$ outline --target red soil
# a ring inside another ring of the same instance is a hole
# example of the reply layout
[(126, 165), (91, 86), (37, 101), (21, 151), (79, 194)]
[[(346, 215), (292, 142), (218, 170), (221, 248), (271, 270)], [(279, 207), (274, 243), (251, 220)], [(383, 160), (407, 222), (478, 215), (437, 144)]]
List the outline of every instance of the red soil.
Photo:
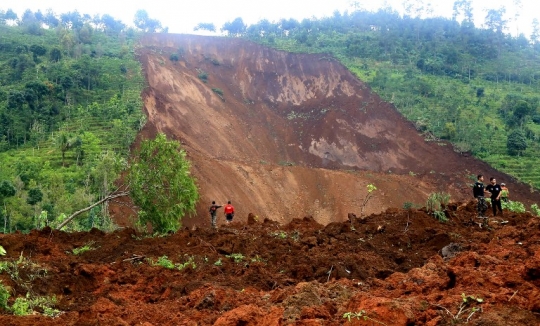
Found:
[[(257, 222), (253, 215), (249, 224), (235, 223), (222, 227), (216, 232), (206, 228), (184, 229), (165, 237), (145, 238), (129, 228), (106, 235), (98, 231), (69, 234), (48, 229), (31, 233), (0, 235), (0, 242), (8, 252), (7, 261), (16, 261), (21, 254), (34, 262), (20, 268), (20, 279), (14, 280), (4, 273), (0, 275), (3, 284), (9, 286), (13, 296), (24, 295), (29, 287), (34, 295), (56, 295), (62, 315), (52, 318), (37, 315), (24, 317), (0, 315), (0, 325), (376, 325), (451, 325), (464, 323), (469, 317), (471, 325), (537, 325), (540, 321), (540, 254), (540, 221), (529, 214), (504, 214), (508, 224), (501, 224), (501, 219), (491, 219), (487, 229), (469, 221), (475, 218), (474, 202), (450, 205), (447, 214), (451, 219), (445, 223), (439, 222), (422, 210), (393, 210), (348, 222), (333, 222), (323, 227), (310, 217), (295, 219), (284, 225), (268, 220)], [(164, 255), (177, 264), (191, 259), (197, 264), (180, 270), (172, 270), (150, 264), (147, 259), (155, 260)], [(471, 316), (471, 309), (458, 316), (462, 293), (479, 297), (484, 301), (466, 307), (480, 309)], [(71, 250), (90, 243), (95, 249), (75, 257)], [(350, 322), (342, 315), (362, 311), (371, 319), (366, 320), (353, 318)], [(32, 271), (39, 268), (48, 270), (44, 276), (31, 279)], [(458, 244), (456, 251), (440, 250), (451, 243)], [(243, 258), (237, 262), (227, 255), (242, 254)]]

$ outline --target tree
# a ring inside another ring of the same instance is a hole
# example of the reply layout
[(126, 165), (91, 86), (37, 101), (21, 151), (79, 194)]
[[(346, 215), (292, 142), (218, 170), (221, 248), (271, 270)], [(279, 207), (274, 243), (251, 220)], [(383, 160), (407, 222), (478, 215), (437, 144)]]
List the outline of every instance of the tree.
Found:
[(199, 23), (194, 27), (194, 31), (204, 30), (212, 32), (216, 32), (216, 28), (214, 24), (212, 23)]
[(525, 132), (520, 129), (516, 129), (510, 133), (507, 140), (507, 149), (509, 154), (512, 155), (520, 155), (523, 151), (527, 149), (527, 145)]
[(6, 233), (7, 223), (7, 213), (5, 210), (5, 206), (4, 202), (6, 198), (14, 196), (16, 192), (16, 190), (12, 183), (8, 181), (4, 180), (0, 183), (0, 215), (4, 217), (4, 233)]
[(148, 32), (152, 33), (165, 31), (165, 30), (162, 26), (160, 21), (155, 19), (150, 18), (146, 10), (139, 9), (136, 13), (134, 19), (134, 23), (136, 27), (144, 31), (144, 32)]
[(55, 139), (55, 143), (57, 147), (61, 151), (62, 155), (62, 166), (65, 166), (65, 153), (72, 148), (81, 146), (81, 139), (78, 137), (73, 137), (67, 133), (63, 131), (61, 131), (57, 136)]
[(540, 41), (540, 24), (538, 19), (536, 18), (534, 18), (532, 22), (532, 30), (530, 38), (533, 43), (534, 44), (538, 44)]
[(463, 16), (465, 18), (462, 20), (468, 23), (473, 23), (473, 9), (472, 5), (471, 0), (458, 0), (454, 2), (453, 7), (453, 14), (452, 16), (453, 20), (457, 20), (458, 15), (459, 16)]
[(38, 188), (33, 188), (28, 191), (28, 195), (27, 200), (26, 200), (29, 205), (34, 205), (41, 201), (43, 197), (43, 195), (42, 191)]
[(139, 208), (139, 222), (142, 226), (150, 222), (155, 232), (164, 233), (170, 231), (176, 231), (181, 225), (181, 219), (187, 213), (193, 213), (199, 197), (198, 190), (194, 180), (189, 171), (190, 165), (186, 158), (186, 152), (180, 148), (180, 144), (176, 141), (167, 139), (165, 135), (161, 133), (153, 140), (142, 141), (140, 149), (135, 154), (136, 159), (129, 168), (128, 177), (131, 197), (133, 201)]
[(240, 36), (245, 33), (247, 27), (244, 23), (241, 17), (239, 17), (230, 22), (226, 22), (221, 29), (221, 31), (226, 31), (230, 35), (236, 36)]

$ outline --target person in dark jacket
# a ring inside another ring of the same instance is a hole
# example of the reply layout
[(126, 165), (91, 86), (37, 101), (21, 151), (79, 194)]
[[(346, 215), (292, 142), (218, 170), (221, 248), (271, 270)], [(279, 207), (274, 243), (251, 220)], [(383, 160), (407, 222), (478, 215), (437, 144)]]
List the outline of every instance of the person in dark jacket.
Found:
[(484, 198), (486, 191), (483, 183), (484, 177), (480, 173), (477, 177), (477, 181), (475, 183), (473, 187), (473, 195), (477, 200), (477, 210), (480, 218), (481, 217), (485, 217), (485, 213), (487, 209), (487, 205), (485, 201), (485, 196)]
[(234, 216), (235, 210), (234, 212), (234, 207), (232, 206), (231, 201), (228, 201), (227, 205), (225, 205), (224, 210), (224, 211), (226, 218), (226, 222), (228, 223), (232, 222)]
[(210, 206), (209, 210), (211, 217), (211, 222), (212, 228), (216, 229), (217, 227), (217, 209), (221, 207), (222, 207), (222, 205), (218, 205), (214, 202), (216, 201), (212, 201), (212, 205)]
[(502, 206), (500, 196), (501, 198), (501, 193), (502, 191), (501, 186), (496, 183), (496, 179), (493, 177), (490, 178), (490, 184), (484, 189), (491, 194), (490, 199), (491, 197), (491, 203), (493, 211), (493, 216), (497, 216), (497, 208), (502, 216), (503, 215)]

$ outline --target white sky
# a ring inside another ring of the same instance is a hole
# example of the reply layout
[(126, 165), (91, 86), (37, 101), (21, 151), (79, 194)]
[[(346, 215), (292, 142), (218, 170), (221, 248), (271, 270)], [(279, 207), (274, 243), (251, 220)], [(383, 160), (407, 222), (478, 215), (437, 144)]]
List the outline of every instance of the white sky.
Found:
[[(282, 18), (294, 18), (298, 20), (305, 18), (331, 16), (336, 9), (342, 13), (346, 10), (352, 11), (352, 0), (175, 0), (130, 0), (126, 1), (112, 0), (1, 0), (0, 5), (0, 10), (13, 9), (20, 17), (27, 8), (33, 11), (41, 10), (44, 14), (48, 7), (58, 14), (76, 10), (82, 14), (89, 14), (93, 16), (97, 14), (108, 14), (128, 25), (133, 25), (133, 20), (136, 10), (141, 9), (146, 10), (151, 18), (158, 19), (165, 26), (169, 27), (169, 33), (193, 33), (193, 27), (199, 23), (214, 23), (218, 31), (225, 22), (233, 20), (237, 17), (242, 17), (245, 23), (249, 25), (265, 18), (271, 21), (277, 21)], [(515, 36), (517, 29), (528, 37), (531, 31), (532, 19), (535, 17), (540, 19), (540, 0), (472, 0), (475, 11), (475, 25), (480, 27), (486, 14), (485, 9), (497, 9), (504, 5), (507, 9), (506, 19), (514, 20), (515, 2), (521, 3), (521, 14), (518, 20), (518, 24), (511, 22), (512, 26), (510, 32)], [(454, 0), (424, 0), (425, 3), (431, 2), (434, 10), (434, 15), (451, 18)], [(399, 12), (402, 7), (403, 0), (356, 0), (362, 8), (373, 10), (387, 3)]]

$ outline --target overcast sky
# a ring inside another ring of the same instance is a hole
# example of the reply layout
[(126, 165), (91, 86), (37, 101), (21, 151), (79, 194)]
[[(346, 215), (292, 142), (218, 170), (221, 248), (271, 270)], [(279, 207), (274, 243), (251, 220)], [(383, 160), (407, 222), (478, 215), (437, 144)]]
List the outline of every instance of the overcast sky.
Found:
[[(282, 18), (293, 18), (299, 20), (306, 18), (331, 16), (336, 9), (342, 13), (347, 10), (352, 11), (352, 0), (175, 0), (130, 0), (126, 1), (112, 0), (87, 0), (83, 1), (75, 0), (1, 0), (0, 5), (0, 10), (13, 9), (20, 17), (26, 8), (36, 12), (39, 8), (44, 13), (49, 7), (57, 14), (76, 10), (82, 14), (108, 14), (128, 25), (133, 25), (133, 17), (138, 9), (145, 9), (151, 18), (157, 19), (165, 26), (169, 27), (169, 33), (193, 33), (193, 27), (199, 23), (214, 23), (217, 29), (221, 28), (225, 22), (233, 20), (237, 17), (241, 17), (247, 25), (252, 24), (264, 18), (274, 22)], [(507, 9), (507, 19), (515, 19), (515, 4), (520, 2), (522, 7), (518, 25), (513, 24), (510, 31), (515, 35), (517, 29), (529, 37), (533, 17), (540, 18), (540, 0), (472, 0), (475, 11), (475, 24), (480, 27), (483, 19), (486, 15), (485, 8), (496, 9), (504, 5)], [(431, 2), (435, 15), (451, 18), (454, 0), (424, 0), (425, 3)], [(393, 8), (401, 11), (403, 0), (357, 0), (361, 7), (370, 10), (375, 10), (386, 2)]]

